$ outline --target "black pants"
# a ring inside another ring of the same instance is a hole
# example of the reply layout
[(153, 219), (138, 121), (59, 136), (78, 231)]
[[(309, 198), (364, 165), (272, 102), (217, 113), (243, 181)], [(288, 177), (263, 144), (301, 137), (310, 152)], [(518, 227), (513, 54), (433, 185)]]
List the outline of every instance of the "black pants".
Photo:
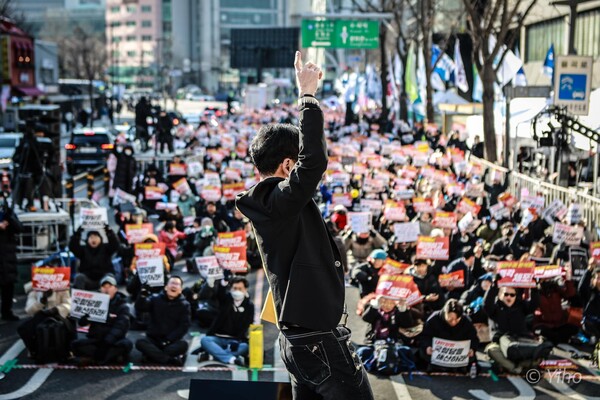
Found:
[(12, 314), (12, 310), (14, 293), (14, 283), (0, 283), (1, 299), (1, 313), (3, 317), (8, 316)]
[(106, 364), (116, 360), (119, 357), (127, 357), (133, 347), (132, 343), (128, 338), (123, 338), (117, 341), (113, 344), (109, 345), (97, 339), (86, 338), (82, 339), (76, 340), (71, 344), (73, 352), (76, 356), (92, 358), (96, 362), (102, 364)]
[(188, 344), (186, 341), (180, 340), (163, 347), (157, 341), (150, 338), (142, 338), (136, 341), (136, 347), (149, 361), (161, 364), (167, 364), (174, 358), (186, 354), (188, 348)]
[(289, 372), (292, 385), (293, 399), (298, 400), (316, 399), (325, 400), (350, 399), (357, 400), (364, 399), (371, 400), (373, 396), (366, 373), (360, 361), (350, 340), (351, 331), (347, 327), (340, 326), (328, 332), (318, 332), (305, 330), (301, 328), (283, 329), (279, 336), (279, 343), (284, 364)]

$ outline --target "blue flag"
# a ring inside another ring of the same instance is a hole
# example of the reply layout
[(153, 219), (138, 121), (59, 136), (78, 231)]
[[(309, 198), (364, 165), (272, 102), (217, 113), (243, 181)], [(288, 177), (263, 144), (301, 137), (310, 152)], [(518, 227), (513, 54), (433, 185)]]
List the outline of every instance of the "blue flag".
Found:
[(551, 80), (552, 84), (554, 81), (554, 71), (555, 61), (554, 46), (552, 43), (550, 47), (548, 50), (544, 61), (543, 68), (543, 73), (552, 79)]

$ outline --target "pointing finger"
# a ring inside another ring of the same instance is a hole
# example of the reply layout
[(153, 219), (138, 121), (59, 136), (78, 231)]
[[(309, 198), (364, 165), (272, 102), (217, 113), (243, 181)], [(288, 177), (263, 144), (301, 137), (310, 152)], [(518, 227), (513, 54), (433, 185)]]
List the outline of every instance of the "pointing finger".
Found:
[(301, 71), (302, 67), (301, 51), (296, 51), (295, 56), (294, 65), (296, 72), (297, 72)]

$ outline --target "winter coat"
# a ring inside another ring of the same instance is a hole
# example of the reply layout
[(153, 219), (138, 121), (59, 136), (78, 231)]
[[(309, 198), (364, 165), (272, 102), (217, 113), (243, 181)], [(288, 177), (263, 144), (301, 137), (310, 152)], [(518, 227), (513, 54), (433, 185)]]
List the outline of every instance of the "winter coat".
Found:
[(533, 314), (539, 303), (539, 293), (535, 288), (531, 292), (531, 298), (526, 301), (522, 299), (522, 289), (516, 289), (516, 299), (513, 305), (509, 307), (497, 297), (499, 290), (497, 286), (492, 286), (485, 295), (484, 300), (484, 308), (490, 319), (495, 322), (497, 331), (492, 341), (498, 342), (501, 336), (508, 334), (518, 337), (529, 337), (533, 334), (527, 329), (526, 320), (527, 316)]
[(28, 294), (25, 307), (25, 311), (28, 315), (33, 316), (43, 310), (51, 310), (55, 307), (61, 317), (66, 318), (69, 316), (71, 308), (71, 299), (69, 290), (55, 291), (48, 297), (48, 301), (45, 306), (41, 301), (44, 292), (31, 290)]
[(448, 340), (457, 341), (470, 340), (470, 348), (476, 351), (479, 341), (476, 330), (468, 316), (463, 315), (458, 324), (454, 327), (452, 327), (446, 322), (443, 309), (433, 313), (425, 323), (421, 337), (420, 343), (422, 348), (425, 349), (432, 346), (433, 340), (434, 337)]
[(18, 218), (11, 209), (5, 208), (4, 213), (4, 220), (10, 222), (6, 229), (0, 231), (0, 282), (3, 284), (9, 284), (17, 282), (17, 244), (15, 235), (21, 232), (24, 228)]
[(164, 292), (148, 297), (140, 296), (135, 304), (136, 310), (143, 312), (149, 312), (150, 316), (150, 322), (147, 329), (147, 336), (152, 339), (159, 341), (165, 341), (174, 342), (182, 339), (187, 333), (191, 323), (190, 305), (183, 295), (171, 300)]
[(212, 324), (207, 333), (208, 336), (223, 336), (230, 337), (242, 341), (247, 341), (247, 332), (250, 325), (253, 321), (254, 315), (254, 305), (247, 296), (240, 305), (236, 306), (231, 295), (221, 283), (221, 282), (214, 283), (220, 287), (217, 290), (217, 296), (219, 303), (219, 312)]
[[(123, 152), (115, 154), (117, 161), (115, 173), (113, 180), (113, 188), (115, 189), (119, 188), (128, 193), (133, 193), (134, 189), (134, 185), (133, 182), (137, 172), (136, 160), (132, 155), (128, 156)], [(132, 148), (126, 145), (125, 149)]]
[(110, 300), (107, 320), (105, 323), (91, 322), (87, 338), (96, 339), (104, 342), (108, 344), (113, 344), (119, 340), (125, 338), (130, 326), (130, 316), (129, 307), (126, 301), (126, 296), (121, 293), (117, 292), (112, 300)]
[(110, 229), (105, 230), (108, 238), (108, 243), (101, 243), (97, 248), (93, 249), (87, 243), (81, 246), (81, 239), (82, 231), (80, 227), (71, 238), (69, 245), (70, 250), (79, 260), (79, 273), (85, 274), (90, 280), (99, 281), (105, 275), (109, 273), (115, 273), (112, 261), (112, 256), (119, 248), (119, 242), (114, 232)]

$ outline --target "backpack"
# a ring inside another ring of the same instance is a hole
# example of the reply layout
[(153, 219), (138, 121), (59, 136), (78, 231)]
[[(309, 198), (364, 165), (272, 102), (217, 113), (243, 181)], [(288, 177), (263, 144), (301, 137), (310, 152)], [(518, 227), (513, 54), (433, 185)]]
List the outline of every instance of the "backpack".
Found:
[(375, 342), (373, 355), (365, 361), (364, 365), (366, 370), (373, 373), (383, 375), (394, 375), (403, 372), (411, 372), (416, 369), (414, 356), (410, 348), (399, 343), (379, 341)]
[(36, 362), (43, 364), (59, 362), (63, 362), (67, 360), (69, 352), (69, 337), (66, 325), (62, 320), (53, 317), (49, 317), (37, 325), (36, 330)]

